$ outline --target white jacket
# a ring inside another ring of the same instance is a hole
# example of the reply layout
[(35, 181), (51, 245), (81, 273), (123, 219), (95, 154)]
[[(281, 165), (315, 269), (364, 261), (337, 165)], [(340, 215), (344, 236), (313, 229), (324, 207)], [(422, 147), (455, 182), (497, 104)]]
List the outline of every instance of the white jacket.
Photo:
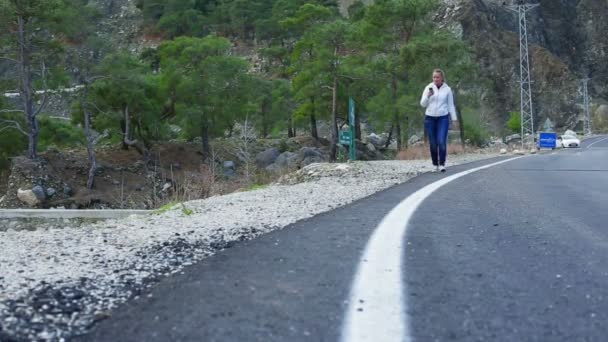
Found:
[[(434, 83), (431, 83), (424, 89), (420, 103), (422, 107), (426, 108), (426, 115), (434, 117), (438, 117), (450, 114), (453, 121), (457, 121), (457, 117), (451, 88), (445, 83), (438, 89)], [(428, 97), (430, 87), (433, 87), (434, 95)]]

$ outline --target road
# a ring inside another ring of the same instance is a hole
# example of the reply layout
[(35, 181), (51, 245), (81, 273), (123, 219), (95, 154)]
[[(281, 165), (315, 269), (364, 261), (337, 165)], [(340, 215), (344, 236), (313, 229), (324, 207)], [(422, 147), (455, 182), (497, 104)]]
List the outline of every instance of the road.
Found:
[(599, 137), (584, 142), (581, 148), (510, 160), (504, 158), (452, 167), (446, 174), (426, 174), (337, 210), (320, 215), (231, 248), (186, 269), (184, 273), (165, 279), (146, 296), (129, 302), (79, 340), (86, 341), (459, 341), (604, 341), (608, 335), (608, 203), (608, 139)]

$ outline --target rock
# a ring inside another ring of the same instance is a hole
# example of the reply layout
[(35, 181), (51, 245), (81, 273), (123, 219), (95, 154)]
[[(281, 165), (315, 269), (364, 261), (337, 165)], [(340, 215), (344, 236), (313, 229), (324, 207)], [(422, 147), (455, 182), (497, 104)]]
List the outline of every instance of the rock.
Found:
[(73, 190), (69, 185), (65, 184), (63, 188), (63, 192), (65, 196), (71, 197), (73, 194)]
[(30, 207), (34, 207), (38, 205), (40, 201), (37, 197), (32, 190), (23, 190), (19, 188), (17, 192), (17, 198), (22, 202), (30, 206)]
[(143, 160), (140, 160), (136, 161), (133, 165), (133, 166), (136, 170), (144, 168), (146, 164)]
[(236, 176), (236, 171), (233, 169), (224, 169), (223, 174), (226, 177), (231, 178)]
[(325, 161), (323, 157), (317, 156), (308, 156), (310, 157), (306, 157), (301, 163), (301, 167), (304, 167), (311, 164), (316, 163), (322, 163)]
[(577, 133), (571, 130), (568, 130), (564, 132), (564, 135), (568, 136), (572, 136), (576, 137), (577, 135)]
[(536, 154), (537, 152), (537, 150), (535, 149), (531, 149), (530, 152), (530, 154)]
[(235, 169), (236, 171), (236, 165), (234, 161), (225, 161), (224, 160), (223, 165), (224, 170), (229, 170), (229, 169), (234, 171)]
[(513, 154), (518, 155), (522, 155), (526, 154), (524, 152), (517, 149), (516, 148), (513, 152)]
[(255, 159), (255, 162), (258, 168), (264, 168), (274, 163), (280, 154), (280, 151), (276, 148), (270, 148), (258, 154)]
[(273, 165), (276, 165), (277, 168), (282, 169), (296, 169), (298, 166), (297, 159), (298, 155), (297, 153), (289, 152), (284, 152), (280, 154), (276, 160)]
[(375, 152), (376, 150), (375, 146), (371, 143), (368, 143), (366, 146), (369, 151)]
[(47, 188), (46, 192), (49, 197), (53, 197), (56, 193), (57, 192), (54, 188), (50, 187), (48, 188)]
[(40, 202), (44, 201), (46, 198), (46, 194), (44, 188), (41, 186), (37, 185), (32, 188), (32, 191)]
[(500, 154), (507, 154), (507, 149), (503, 148), (500, 150)]
[(168, 182), (164, 184), (161, 191), (164, 192), (168, 191), (172, 186), (171, 183)]
[(112, 184), (116, 186), (120, 185), (120, 182), (117, 180), (112, 180)]
[(320, 150), (316, 148), (304, 147), (301, 149), (300, 149), (299, 153), (304, 159), (310, 157), (323, 157), (323, 155), (320, 151)]
[(416, 135), (412, 135), (408, 140), (408, 145), (414, 145), (422, 141), (422, 139)]
[(381, 137), (374, 133), (372, 133), (367, 136), (367, 141), (372, 144), (376, 146), (382, 145), (381, 144)]
[(508, 144), (512, 142), (516, 142), (521, 140), (521, 135), (519, 134), (515, 134), (505, 137), (505, 143)]

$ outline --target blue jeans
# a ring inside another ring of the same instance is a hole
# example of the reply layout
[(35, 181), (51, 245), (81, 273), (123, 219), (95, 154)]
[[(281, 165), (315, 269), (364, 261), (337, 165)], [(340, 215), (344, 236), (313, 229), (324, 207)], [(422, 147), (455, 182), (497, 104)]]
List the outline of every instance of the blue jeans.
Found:
[(431, 155), (432, 161), (434, 166), (445, 165), (447, 150), (447, 138), (450, 122), (449, 115), (445, 115), (440, 117), (425, 116), (425, 128), (429, 141)]

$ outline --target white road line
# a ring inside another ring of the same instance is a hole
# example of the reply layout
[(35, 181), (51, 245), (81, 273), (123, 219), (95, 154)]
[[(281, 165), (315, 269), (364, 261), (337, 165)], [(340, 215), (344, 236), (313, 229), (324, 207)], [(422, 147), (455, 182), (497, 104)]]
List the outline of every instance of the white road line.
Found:
[(589, 149), (592, 146), (600, 142), (604, 141), (608, 139), (608, 137), (605, 137), (605, 138), (598, 140), (592, 143), (585, 148)]
[(406, 290), (403, 281), (403, 268), (402, 263), (404, 252), (405, 235), (410, 219), (420, 204), (436, 190), (452, 181), (469, 174), (523, 157), (516, 157), (458, 173), (444, 178), (428, 185), (409, 196), (392, 209), (375, 230), (368, 242), (358, 267), (352, 286), (341, 334), (341, 342), (398, 342), (411, 341), (407, 313)]

